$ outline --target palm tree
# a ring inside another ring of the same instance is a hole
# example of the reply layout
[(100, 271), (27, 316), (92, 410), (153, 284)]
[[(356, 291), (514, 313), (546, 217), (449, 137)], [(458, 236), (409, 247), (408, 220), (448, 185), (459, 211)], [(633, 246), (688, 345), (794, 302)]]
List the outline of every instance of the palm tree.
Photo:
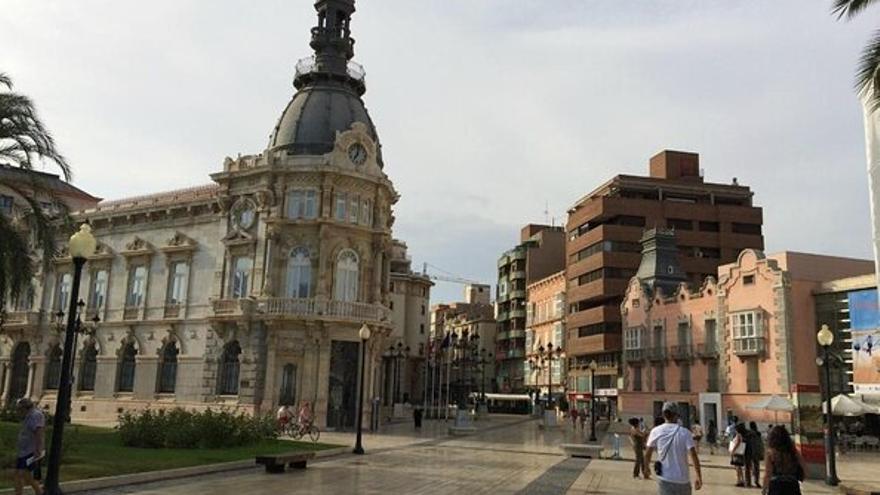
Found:
[(16, 212), (9, 216), (0, 214), (0, 311), (4, 309), (7, 298), (14, 301), (29, 287), (36, 268), (34, 256), (38, 253), (42, 253), (42, 260), (45, 264), (55, 254), (54, 239), (60, 224), (46, 211), (40, 201), (52, 203), (55, 212), (62, 212), (61, 217), (66, 218), (66, 208), (55, 196), (47, 185), (45, 176), (32, 172), (36, 163), (49, 162), (59, 169), (65, 181), (70, 181), (71, 171), (66, 159), (57, 151), (53, 138), (37, 115), (34, 103), (26, 96), (12, 91), (13, 83), (7, 74), (0, 72), (0, 167), (9, 172), (20, 172), (21, 180), (3, 181), (3, 185), (28, 204), (26, 211)]
[[(880, 88), (880, 31), (876, 31), (873, 37), (864, 48), (860, 57), (856, 75), (856, 89), (866, 102), (866, 110), (872, 112), (880, 108), (880, 91), (875, 91), (875, 88)], [(878, 2), (878, 0), (834, 0), (832, 11), (839, 19), (845, 18), (849, 20), (855, 17), (871, 5)]]

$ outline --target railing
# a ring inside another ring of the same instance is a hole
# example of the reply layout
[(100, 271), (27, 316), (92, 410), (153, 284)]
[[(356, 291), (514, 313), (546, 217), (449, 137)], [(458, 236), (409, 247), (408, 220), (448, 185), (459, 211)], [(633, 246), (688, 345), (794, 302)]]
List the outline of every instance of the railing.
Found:
[(647, 359), (654, 361), (661, 361), (666, 359), (666, 348), (661, 346), (656, 347), (652, 347), (647, 349)]
[(6, 314), (5, 320), (4, 324), (9, 325), (34, 326), (39, 325), (40, 319), (40, 311), (14, 311)]
[(525, 331), (516, 329), (508, 331), (508, 338), (512, 339), (519, 338), (524, 338), (525, 336)]
[(525, 271), (519, 270), (514, 270), (516, 271), (511, 271), (510, 276), (511, 279), (525, 279), (526, 275)]
[(257, 310), (260, 314), (271, 317), (284, 317), (288, 316), (304, 318), (335, 318), (358, 321), (380, 321), (387, 320), (389, 316), (388, 309), (380, 305), (367, 303), (331, 300), (325, 300), (313, 298), (269, 298), (258, 301)]
[(701, 358), (707, 359), (718, 358), (719, 354), (719, 350), (718, 346), (716, 342), (709, 342), (707, 343), (700, 343), (696, 345), (696, 354)]
[(624, 349), (624, 355), (625, 359), (630, 362), (636, 362), (644, 360), (646, 356), (646, 349), (639, 348), (637, 349)]
[(671, 354), (673, 359), (678, 360), (687, 360), (692, 359), (693, 355), (693, 350), (692, 345), (686, 344), (684, 345), (676, 345), (671, 347)]
[(236, 299), (215, 299), (211, 300), (213, 312), (215, 316), (236, 316), (247, 315), (253, 312), (254, 299), (249, 298), (240, 298)]
[(123, 320), (134, 320), (139, 318), (140, 314), (140, 306), (126, 306), (123, 311)]
[(738, 338), (734, 339), (734, 354), (740, 356), (747, 356), (764, 354), (766, 345), (764, 337), (748, 337), (746, 338)]
[(505, 321), (509, 319), (509, 313), (505, 311), (499, 311), (496, 318), (499, 321)]
[(508, 340), (509, 336), (509, 332), (507, 331), (500, 331), (496, 333), (496, 341)]
[[(296, 63), (295, 70), (295, 77), (297, 77), (317, 71), (317, 63), (316, 58), (314, 56), (301, 59)], [(346, 71), (349, 77), (362, 82), (365, 80), (365, 71), (362, 65), (352, 61), (349, 61), (346, 68)]]
[(180, 310), (181, 306), (178, 304), (169, 303), (165, 305), (164, 312), (164, 318), (178, 318), (180, 315)]
[(526, 291), (523, 289), (515, 289), (509, 291), (509, 295), (510, 299), (525, 299), (526, 295)]
[(509, 314), (511, 318), (525, 318), (526, 316), (526, 311), (523, 309), (514, 309), (510, 310)]

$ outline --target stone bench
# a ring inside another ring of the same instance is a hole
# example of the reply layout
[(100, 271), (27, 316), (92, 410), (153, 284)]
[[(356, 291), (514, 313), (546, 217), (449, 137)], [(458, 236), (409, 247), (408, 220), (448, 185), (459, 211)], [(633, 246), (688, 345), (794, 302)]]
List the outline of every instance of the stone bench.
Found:
[(287, 464), (290, 468), (305, 469), (307, 466), (307, 461), (315, 457), (315, 452), (294, 452), (292, 453), (287, 453), (264, 455), (260, 455), (256, 456), (255, 463), (259, 465), (264, 465), (266, 473), (283, 473)]
[(560, 447), (565, 454), (569, 457), (586, 458), (591, 458), (601, 459), (601, 456), (603, 448), (601, 444), (561, 444)]

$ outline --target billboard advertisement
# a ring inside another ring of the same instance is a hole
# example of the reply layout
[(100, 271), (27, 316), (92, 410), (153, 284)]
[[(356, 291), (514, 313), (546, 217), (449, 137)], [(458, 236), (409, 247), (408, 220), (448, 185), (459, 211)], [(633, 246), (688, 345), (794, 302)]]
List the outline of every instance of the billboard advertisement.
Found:
[(848, 293), (848, 298), (852, 344), (854, 390), (856, 394), (880, 394), (880, 349), (876, 348), (880, 340), (880, 305), (878, 305), (878, 293), (876, 289), (853, 291)]

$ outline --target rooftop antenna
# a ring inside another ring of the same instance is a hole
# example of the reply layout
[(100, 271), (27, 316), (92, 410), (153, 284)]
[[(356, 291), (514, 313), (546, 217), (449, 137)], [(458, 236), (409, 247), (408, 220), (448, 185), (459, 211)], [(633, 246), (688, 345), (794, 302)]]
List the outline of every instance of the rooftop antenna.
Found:
[(545, 218), (545, 224), (549, 224), (550, 222), (549, 209), (549, 201), (545, 201), (545, 208), (544, 212)]

